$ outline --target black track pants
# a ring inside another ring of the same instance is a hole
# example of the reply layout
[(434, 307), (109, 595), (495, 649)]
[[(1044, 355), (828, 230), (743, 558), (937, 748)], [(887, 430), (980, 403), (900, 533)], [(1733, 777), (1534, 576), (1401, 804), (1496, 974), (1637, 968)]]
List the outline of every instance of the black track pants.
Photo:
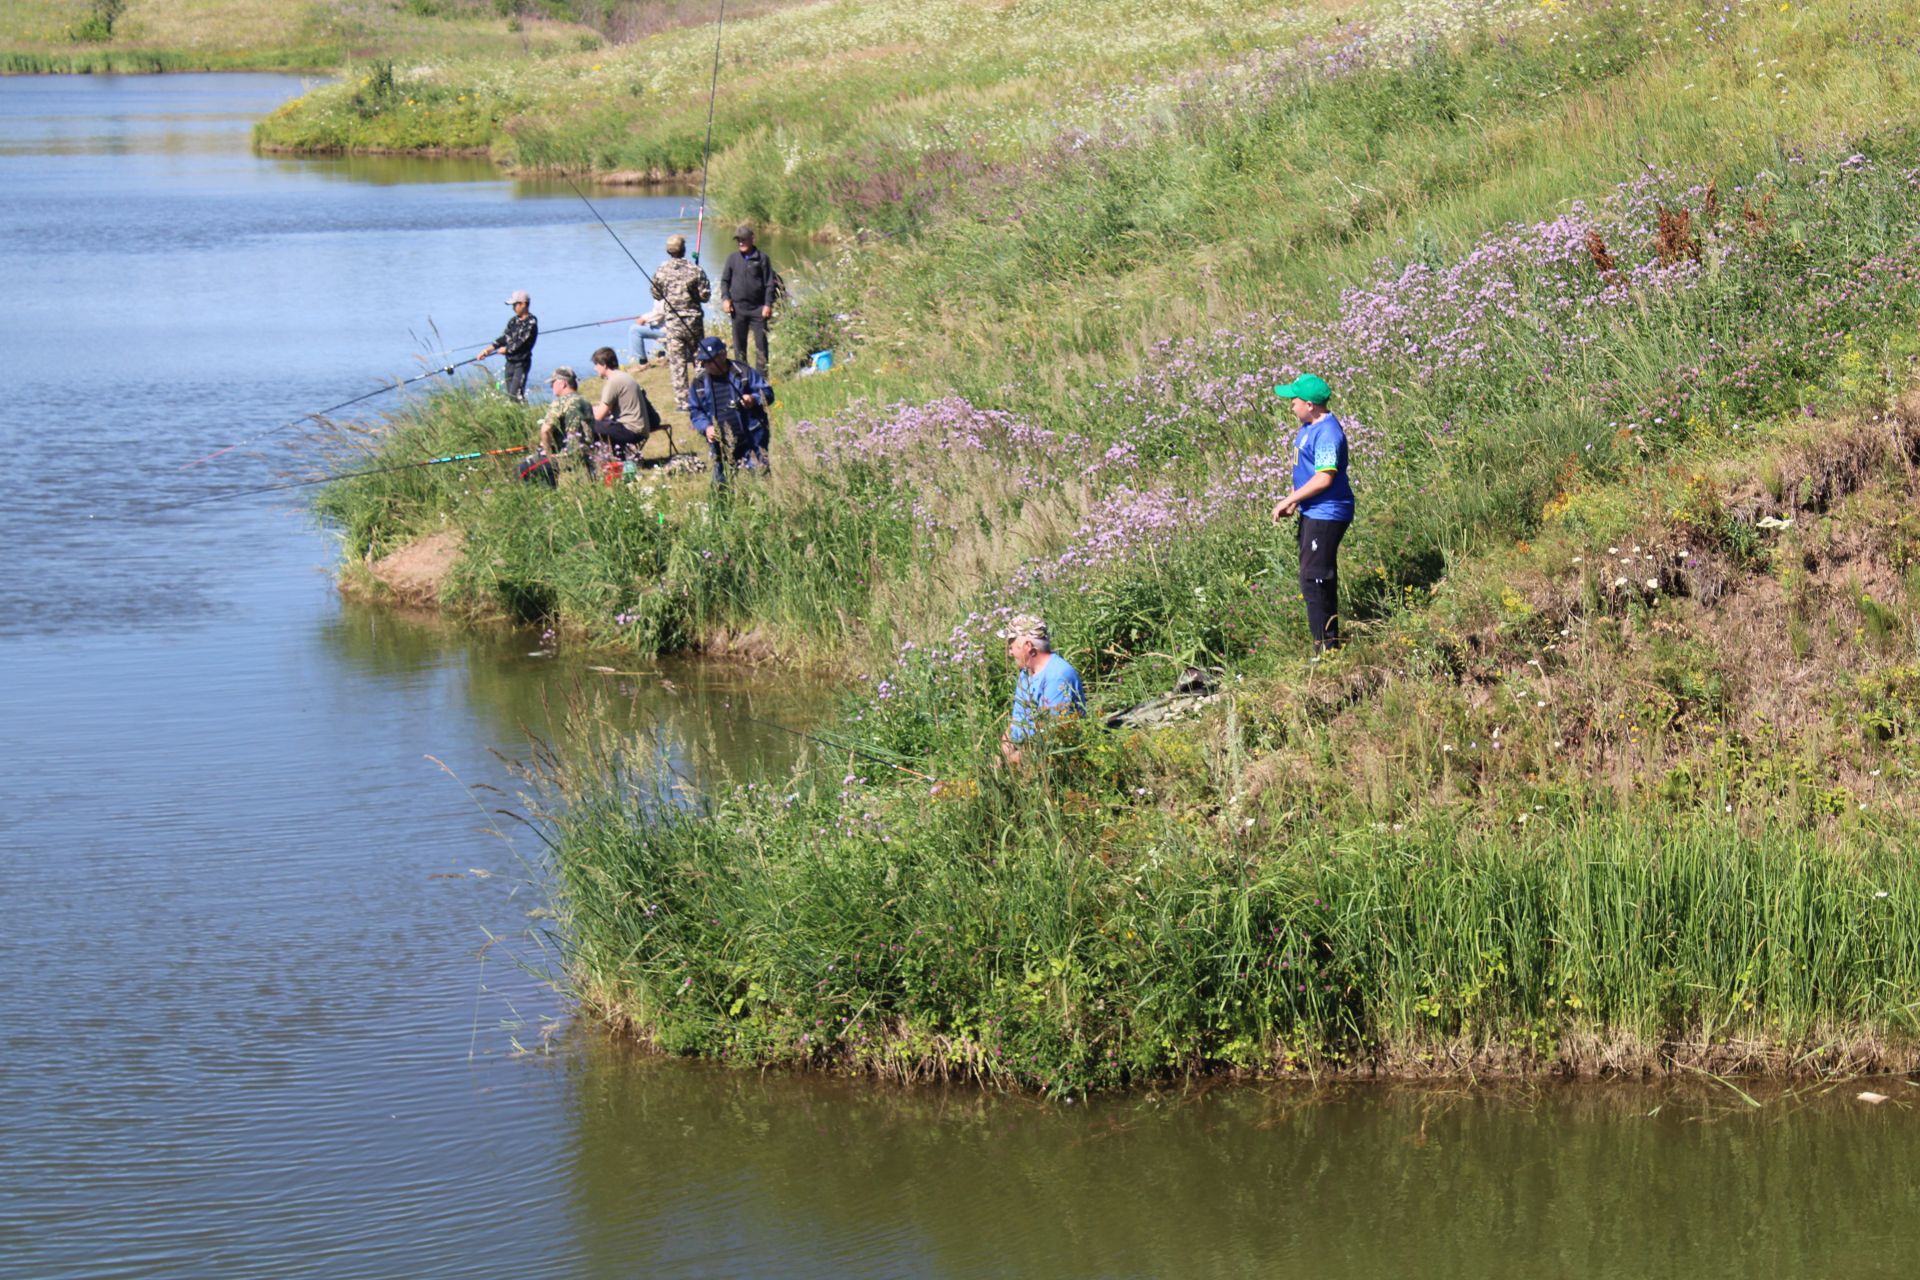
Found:
[(765, 375), (768, 365), (768, 319), (760, 315), (758, 308), (738, 307), (732, 315), (733, 352), (735, 359), (744, 364), (749, 362), (748, 343), (750, 335), (754, 345), (753, 367)]
[(530, 373), (531, 363), (519, 363), (509, 360), (505, 365), (503, 382), (505, 393), (510, 399), (521, 402), (525, 402), (525, 389)]
[(1327, 521), (1302, 517), (1298, 522), (1299, 578), (1311, 636), (1317, 650), (1339, 646), (1337, 556), (1339, 545), (1349, 526), (1350, 521)]

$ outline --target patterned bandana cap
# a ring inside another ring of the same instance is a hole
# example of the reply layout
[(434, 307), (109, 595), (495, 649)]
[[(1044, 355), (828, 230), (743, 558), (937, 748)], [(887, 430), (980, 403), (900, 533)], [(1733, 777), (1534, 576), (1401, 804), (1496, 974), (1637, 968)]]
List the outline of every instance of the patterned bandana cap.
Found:
[(1039, 616), (1030, 614), (1018, 614), (1011, 618), (1008, 624), (1000, 630), (999, 635), (1006, 640), (1028, 639), (1041, 646), (1047, 646), (1049, 641), (1047, 625)]
[(678, 234), (673, 234), (666, 239), (665, 246), (668, 253), (676, 256), (684, 252), (686, 245), (685, 236)]

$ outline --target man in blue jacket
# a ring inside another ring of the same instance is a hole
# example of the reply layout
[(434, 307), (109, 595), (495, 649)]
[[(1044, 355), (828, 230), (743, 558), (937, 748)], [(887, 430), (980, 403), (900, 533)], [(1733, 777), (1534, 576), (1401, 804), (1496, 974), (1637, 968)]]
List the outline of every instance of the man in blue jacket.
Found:
[(717, 488), (726, 486), (729, 471), (737, 466), (764, 474), (770, 471), (768, 406), (774, 402), (774, 392), (762, 372), (728, 358), (725, 341), (714, 334), (701, 339), (694, 352), (700, 369), (692, 379), (687, 393), (690, 424), (708, 440), (712, 464), (712, 481)]
[(1291, 382), (1273, 388), (1276, 395), (1288, 400), (1298, 427), (1291, 490), (1272, 510), (1273, 523), (1298, 515), (1299, 579), (1311, 636), (1316, 652), (1339, 646), (1337, 551), (1355, 515), (1355, 502), (1348, 476), (1348, 444), (1341, 422), (1328, 408), (1330, 389), (1324, 379), (1304, 373)]

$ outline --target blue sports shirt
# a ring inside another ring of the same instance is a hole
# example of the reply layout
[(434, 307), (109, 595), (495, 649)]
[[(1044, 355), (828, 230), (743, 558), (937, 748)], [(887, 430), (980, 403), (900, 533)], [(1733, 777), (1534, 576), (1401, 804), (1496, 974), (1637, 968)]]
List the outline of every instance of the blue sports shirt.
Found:
[(1300, 514), (1309, 519), (1347, 522), (1355, 517), (1355, 501), (1348, 477), (1348, 445), (1343, 426), (1332, 412), (1328, 412), (1316, 421), (1301, 427), (1295, 439), (1296, 459), (1292, 474), (1292, 487), (1297, 489), (1305, 484), (1318, 472), (1330, 472), (1334, 475), (1331, 486), (1300, 506)]

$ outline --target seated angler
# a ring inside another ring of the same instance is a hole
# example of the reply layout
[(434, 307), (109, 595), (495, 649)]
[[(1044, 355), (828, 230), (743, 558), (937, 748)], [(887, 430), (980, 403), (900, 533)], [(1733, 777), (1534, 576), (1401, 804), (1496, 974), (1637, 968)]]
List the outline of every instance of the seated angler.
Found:
[(538, 428), (537, 447), (548, 457), (574, 460), (591, 472), (590, 450), (595, 436), (594, 417), (583, 396), (579, 395), (577, 374), (570, 366), (556, 367), (549, 379), (553, 398)]
[(594, 437), (608, 443), (615, 459), (637, 459), (649, 435), (660, 426), (660, 421), (643, 390), (632, 377), (621, 369), (616, 353), (608, 346), (594, 351), (592, 361), (603, 384), (598, 400), (592, 407)]
[(1086, 713), (1085, 693), (1078, 672), (1066, 659), (1052, 652), (1047, 624), (1034, 614), (1015, 615), (999, 634), (1007, 641), (1007, 653), (1017, 672), (1009, 724), (1001, 742), (1001, 754), (1006, 764), (1018, 766), (1036, 735), (1044, 729), (1046, 720), (1061, 716)]
[(692, 377), (687, 395), (691, 425), (707, 439), (712, 460), (712, 480), (717, 487), (726, 485), (729, 471), (736, 466), (762, 473), (770, 472), (768, 406), (774, 402), (774, 391), (760, 371), (728, 358), (725, 342), (715, 335), (702, 338), (695, 351), (700, 370)]

